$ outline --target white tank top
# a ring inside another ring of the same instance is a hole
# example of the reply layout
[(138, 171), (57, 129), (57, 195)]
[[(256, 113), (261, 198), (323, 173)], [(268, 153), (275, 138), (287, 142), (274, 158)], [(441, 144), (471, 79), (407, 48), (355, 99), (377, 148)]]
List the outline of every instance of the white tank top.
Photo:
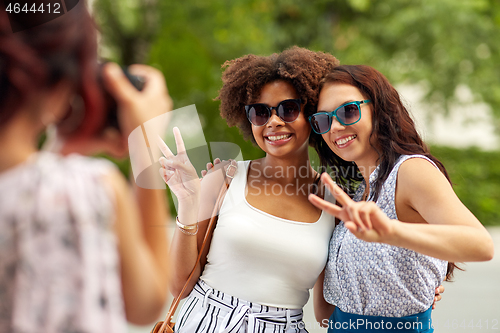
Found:
[[(329, 243), (334, 227), (334, 218), (323, 212), (318, 220), (312, 223), (293, 221), (271, 215), (252, 206), (246, 200), (247, 171), (250, 161), (238, 162), (238, 169), (223, 202), (207, 258), (207, 263), (201, 277), (210, 287), (241, 299), (269, 306), (294, 309), (304, 307), (309, 297), (309, 290), (313, 287), (327, 260)], [(330, 201), (334, 200), (327, 190), (325, 196)]]

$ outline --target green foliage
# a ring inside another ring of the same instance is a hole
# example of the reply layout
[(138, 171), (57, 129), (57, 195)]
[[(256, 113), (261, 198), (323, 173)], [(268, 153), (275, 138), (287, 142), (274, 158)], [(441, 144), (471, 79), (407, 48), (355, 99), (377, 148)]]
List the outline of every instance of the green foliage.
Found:
[(99, 28), (102, 34), (102, 44), (105, 49), (100, 51), (104, 58), (115, 61), (123, 65), (129, 65), (133, 63), (143, 63), (147, 57), (151, 42), (156, 38), (160, 28), (161, 16), (157, 9), (158, 5), (156, 0), (124, 0), (120, 1), (106, 0), (96, 0), (93, 5), (94, 15), (99, 24)]
[[(401, 0), (210, 0), (161, 1), (157, 0), (95, 0), (94, 8), (103, 36), (103, 55), (124, 65), (136, 62), (147, 63), (160, 69), (165, 75), (176, 108), (196, 103), (207, 142), (222, 141), (234, 142), (240, 146), (246, 160), (263, 156), (262, 151), (243, 139), (237, 129), (228, 127), (219, 114), (218, 105), (214, 100), (221, 85), (221, 65), (226, 61), (250, 53), (268, 55), (294, 45), (332, 53), (344, 64), (366, 64), (377, 68), (394, 83), (419, 83), (427, 88), (427, 99), (443, 111), (447, 110), (448, 102), (455, 96), (457, 86), (466, 84), (472, 91), (477, 101), (484, 101), (490, 104), (496, 119), (500, 119), (500, 84), (498, 84), (500, 56), (500, 0), (423, 0), (419, 1)], [(494, 165), (499, 158), (492, 153), (484, 153), (474, 150), (461, 151), (435, 147), (435, 153), (449, 169), (458, 195), (484, 224), (498, 224), (500, 220), (495, 208), (499, 202), (499, 168)], [(500, 122), (495, 120), (499, 129)]]
[(257, 154), (250, 144), (243, 142), (236, 130), (228, 130), (218, 116), (218, 103), (213, 101), (220, 86), (221, 65), (226, 61), (249, 53), (269, 54), (294, 45), (330, 52), (346, 64), (362, 63), (373, 66), (382, 72), (394, 83), (423, 83), (427, 88), (427, 99), (440, 104), (442, 110), (447, 110), (448, 101), (455, 95), (457, 86), (463, 84), (471, 88), (477, 100), (482, 100), (490, 104), (496, 116), (500, 119), (500, 86), (498, 82), (500, 56), (498, 38), (500, 34), (500, 2), (496, 0), (423, 0), (419, 1), (401, 0), (280, 0), (276, 1), (256, 0), (186, 0), (182, 1), (132, 0), (121, 1), (107, 0), (96, 0), (94, 5), (97, 18), (103, 32), (104, 52), (107, 57), (127, 65), (132, 62), (146, 62), (159, 68), (165, 73), (176, 108), (195, 103), (202, 116), (208, 140), (227, 140), (240, 144), (248, 157)]
[(430, 152), (439, 159), (445, 166), (451, 178), (455, 192), (461, 200), (475, 215), (484, 225), (500, 225), (500, 154), (497, 152), (484, 152), (474, 148), (465, 150), (433, 146)]

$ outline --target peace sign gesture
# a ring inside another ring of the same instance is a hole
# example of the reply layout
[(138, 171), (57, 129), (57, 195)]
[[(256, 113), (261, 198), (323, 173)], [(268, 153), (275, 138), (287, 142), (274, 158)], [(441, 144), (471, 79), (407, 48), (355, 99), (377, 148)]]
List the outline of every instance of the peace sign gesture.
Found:
[(324, 200), (313, 194), (309, 195), (309, 201), (317, 207), (321, 209), (343, 221), (345, 226), (349, 230), (358, 238), (368, 242), (380, 242), (387, 243), (394, 235), (397, 221), (393, 220), (386, 216), (378, 206), (372, 201), (368, 202), (364, 201), (358, 202), (353, 201), (326, 173), (322, 173), (321, 179), (342, 207), (336, 205)]
[(175, 194), (179, 201), (190, 200), (197, 200), (200, 193), (200, 181), (195, 169), (188, 158), (181, 134), (178, 128), (174, 127), (173, 131), (177, 149), (177, 155), (174, 155), (162, 139), (158, 136), (158, 145), (164, 156), (159, 159), (161, 166), (159, 170), (160, 174), (171, 190)]

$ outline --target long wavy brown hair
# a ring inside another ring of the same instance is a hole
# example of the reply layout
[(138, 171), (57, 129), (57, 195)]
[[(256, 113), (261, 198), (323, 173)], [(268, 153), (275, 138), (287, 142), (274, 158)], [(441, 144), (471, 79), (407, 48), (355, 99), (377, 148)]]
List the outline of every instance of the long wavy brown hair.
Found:
[[(329, 73), (325, 77), (320, 84), (320, 90), (326, 83), (342, 83), (357, 87), (366, 98), (371, 100), (373, 112), (372, 123), (372, 131), (370, 135), (370, 142), (376, 142), (376, 145), (371, 144), (378, 154), (379, 170), (375, 183), (375, 188), (369, 199), (373, 201), (377, 200), (384, 182), (388, 177), (396, 162), (401, 155), (409, 155), (418, 154), (426, 156), (434, 162), (451, 184), (449, 176), (443, 164), (431, 154), (427, 145), (423, 142), (407, 109), (401, 101), (399, 94), (383, 74), (369, 66), (359, 65), (343, 65), (336, 67)], [(319, 155), (323, 167), (329, 166), (334, 172), (334, 179), (345, 188), (348, 193), (352, 195), (362, 178), (354, 162), (344, 161), (331, 150), (322, 137), (314, 146)], [(447, 273), (447, 280), (451, 279), (456, 264), (449, 262)]]

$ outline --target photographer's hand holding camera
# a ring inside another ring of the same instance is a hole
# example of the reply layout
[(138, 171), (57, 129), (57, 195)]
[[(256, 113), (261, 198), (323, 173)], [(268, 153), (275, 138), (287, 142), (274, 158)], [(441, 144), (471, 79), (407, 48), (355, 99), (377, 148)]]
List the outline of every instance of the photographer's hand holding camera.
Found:
[[(144, 82), (144, 86), (138, 87), (133, 85), (122, 69), (114, 63), (107, 63), (102, 66), (102, 92), (105, 96), (108, 118), (100, 130), (95, 133), (91, 138), (82, 139), (60, 135), (55, 131), (51, 133), (45, 149), (66, 154), (76, 152), (85, 155), (93, 155), (99, 153), (104, 153), (116, 158), (125, 158), (128, 154), (127, 139), (131, 132), (148, 120), (172, 110), (173, 104), (166, 87), (163, 75), (160, 71), (152, 67), (138, 64), (132, 65), (127, 68), (127, 75), (132, 75)], [(68, 127), (65, 119), (63, 121), (62, 127)]]
[(120, 129), (125, 140), (131, 132), (133, 130), (147, 121), (168, 111), (172, 110), (173, 104), (166, 87), (163, 75), (159, 70), (149, 66), (136, 64), (128, 67), (128, 72), (133, 75), (142, 79), (145, 83), (141, 91), (132, 85), (117, 65), (111, 63), (104, 66), (105, 76), (105, 85), (108, 90), (116, 100), (119, 106), (119, 113)]

